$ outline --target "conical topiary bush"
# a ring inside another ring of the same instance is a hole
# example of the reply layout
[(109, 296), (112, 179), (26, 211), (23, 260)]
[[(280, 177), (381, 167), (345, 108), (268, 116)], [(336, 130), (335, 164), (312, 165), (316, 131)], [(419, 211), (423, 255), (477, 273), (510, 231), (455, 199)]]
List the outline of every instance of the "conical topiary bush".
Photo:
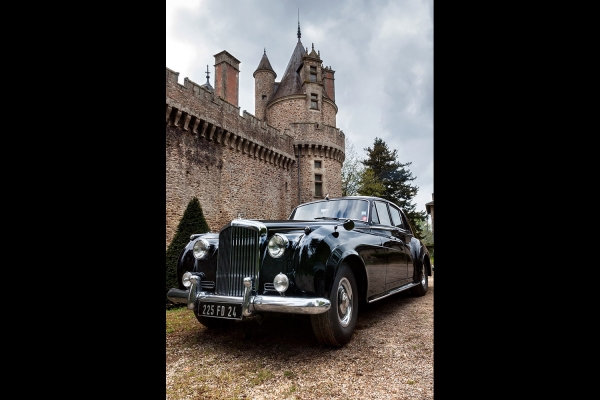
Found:
[[(166, 252), (166, 287), (165, 296), (169, 289), (178, 287), (177, 276), (177, 261), (180, 254), (189, 241), (190, 235), (209, 232), (209, 227), (204, 217), (203, 212), (198, 199), (195, 197), (190, 200), (177, 228), (173, 239), (169, 245)], [(174, 305), (167, 298), (167, 306)]]

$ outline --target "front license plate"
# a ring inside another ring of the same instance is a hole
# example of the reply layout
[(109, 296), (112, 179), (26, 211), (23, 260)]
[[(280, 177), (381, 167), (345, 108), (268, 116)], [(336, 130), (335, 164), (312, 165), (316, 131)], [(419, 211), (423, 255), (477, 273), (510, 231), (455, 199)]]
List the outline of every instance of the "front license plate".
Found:
[(198, 309), (198, 315), (203, 316), (220, 318), (233, 319), (242, 319), (242, 304), (227, 304), (207, 302), (200, 302)]

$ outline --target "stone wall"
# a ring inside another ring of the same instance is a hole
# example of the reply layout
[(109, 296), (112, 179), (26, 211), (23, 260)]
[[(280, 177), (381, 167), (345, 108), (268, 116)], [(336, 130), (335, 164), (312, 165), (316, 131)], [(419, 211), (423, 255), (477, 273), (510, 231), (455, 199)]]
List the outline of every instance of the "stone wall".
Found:
[(240, 116), (239, 108), (229, 103), (186, 78), (183, 86), (177, 82), (178, 73), (167, 68), (166, 75), (166, 247), (170, 243), (187, 205), (194, 196), (198, 198), (211, 231), (217, 231), (232, 219), (238, 217), (261, 219), (286, 219), (297, 202), (297, 173), (294, 151), (294, 140), (290, 135), (280, 132), (247, 112)]

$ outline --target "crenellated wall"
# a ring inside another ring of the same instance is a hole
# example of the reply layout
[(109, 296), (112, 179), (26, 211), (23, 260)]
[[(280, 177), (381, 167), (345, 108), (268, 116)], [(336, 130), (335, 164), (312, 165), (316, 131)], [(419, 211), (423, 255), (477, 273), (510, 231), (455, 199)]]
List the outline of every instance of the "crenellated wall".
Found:
[(281, 132), (245, 111), (239, 116), (239, 108), (213, 94), (200, 85), (186, 78), (183, 85), (176, 82), (179, 74), (167, 68), (166, 73), (166, 246), (172, 240), (179, 222), (189, 202), (194, 196), (198, 198), (211, 231), (218, 231), (224, 224), (239, 216), (257, 219), (286, 219), (297, 202), (297, 173), (294, 151), (294, 140), (290, 135)]
[[(329, 68), (320, 69), (320, 59), (313, 54), (309, 57), (319, 69), (318, 81), (304, 81), (305, 93), (296, 92), (269, 103), (281, 83), (273, 81), (277, 75), (266, 67), (255, 72), (255, 116), (245, 111), (240, 115), (239, 98), (239, 61), (225, 50), (215, 55), (215, 90), (208, 83), (201, 85), (186, 78), (179, 84), (179, 73), (166, 67), (166, 247), (171, 242), (188, 203), (194, 197), (198, 198), (210, 230), (216, 232), (234, 218), (263, 219), (286, 219), (293, 208), (300, 203), (323, 198), (327, 193), (331, 197), (341, 197), (341, 170), (345, 157), (345, 135), (336, 125), (337, 106), (334, 101), (334, 71)], [(310, 95), (318, 92), (318, 104), (314, 108)], [(328, 91), (326, 96), (322, 91), (323, 86)]]

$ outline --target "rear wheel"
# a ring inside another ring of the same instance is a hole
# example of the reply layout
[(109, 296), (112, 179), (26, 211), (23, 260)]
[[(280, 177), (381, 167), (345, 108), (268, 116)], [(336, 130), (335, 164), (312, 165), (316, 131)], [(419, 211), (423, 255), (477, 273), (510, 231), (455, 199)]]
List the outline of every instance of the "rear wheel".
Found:
[(348, 265), (344, 263), (340, 267), (336, 275), (329, 298), (331, 306), (327, 312), (310, 316), (314, 333), (320, 343), (336, 347), (340, 347), (347, 343), (351, 338), (356, 324), (358, 309), (358, 295), (356, 283), (353, 272)]
[(421, 263), (421, 269), (420, 274), (421, 278), (418, 285), (411, 288), (410, 291), (411, 295), (416, 296), (421, 296), (425, 295), (428, 289), (428, 280), (427, 269), (424, 263)]

